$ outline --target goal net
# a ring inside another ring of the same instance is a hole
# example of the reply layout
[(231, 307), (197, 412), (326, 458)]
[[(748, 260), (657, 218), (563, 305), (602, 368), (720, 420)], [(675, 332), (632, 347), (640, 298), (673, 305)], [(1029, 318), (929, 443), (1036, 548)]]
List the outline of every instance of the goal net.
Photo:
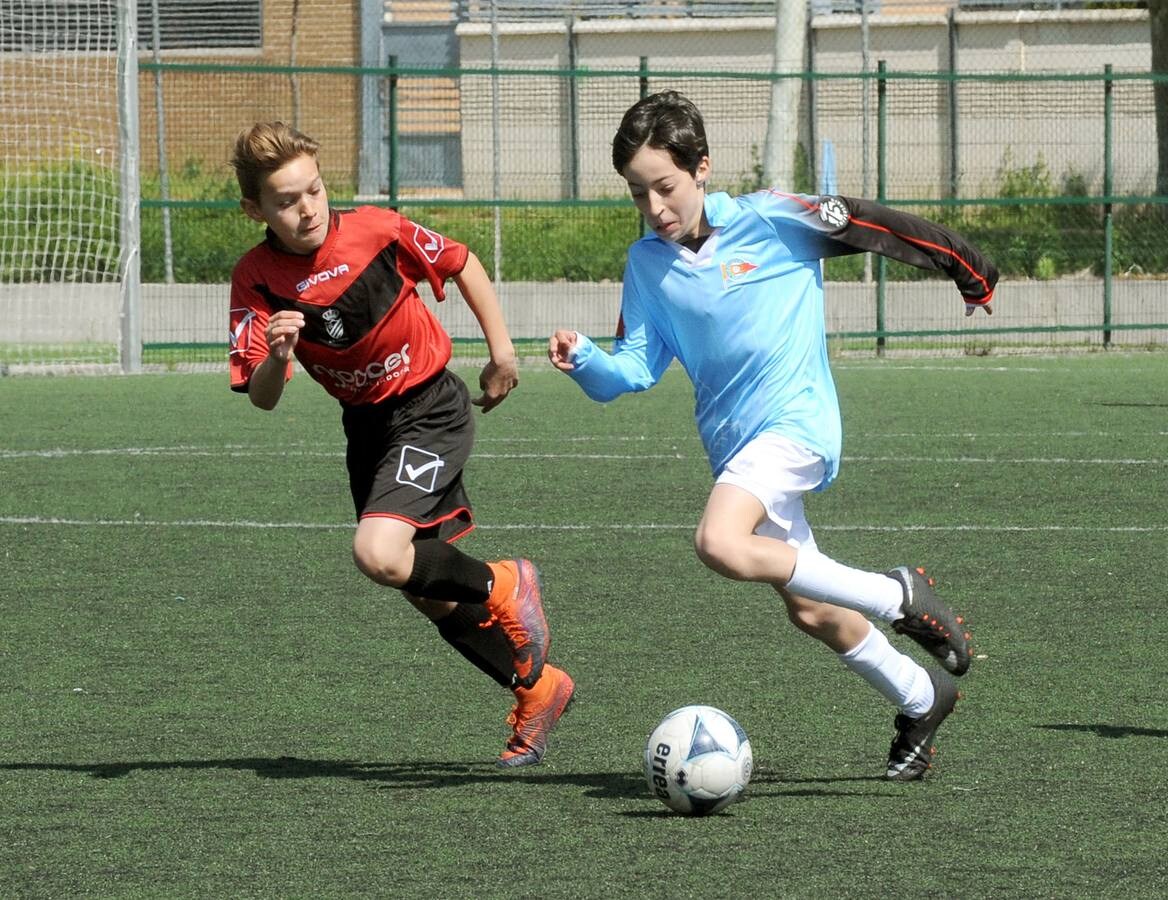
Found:
[(118, 362), (119, 292), (119, 185), (117, 89), (117, 3), (113, 0), (68, 3), (0, 0), (0, 367), (9, 370), (27, 366), (68, 365), (114, 365)]

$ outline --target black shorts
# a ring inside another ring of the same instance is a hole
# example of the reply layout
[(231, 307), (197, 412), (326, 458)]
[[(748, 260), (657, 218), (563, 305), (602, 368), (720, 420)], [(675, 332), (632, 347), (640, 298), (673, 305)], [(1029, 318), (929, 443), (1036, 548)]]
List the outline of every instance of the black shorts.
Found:
[(451, 543), (474, 528), (472, 509), (463, 485), (462, 473), (473, 446), (474, 426), (468, 388), (460, 378), (446, 369), (436, 376), (401, 398), (392, 398), (379, 404), (343, 406), (342, 420), (347, 440), (346, 462), (357, 517), (386, 516), (406, 521), (418, 530), (415, 539), (437, 538)]

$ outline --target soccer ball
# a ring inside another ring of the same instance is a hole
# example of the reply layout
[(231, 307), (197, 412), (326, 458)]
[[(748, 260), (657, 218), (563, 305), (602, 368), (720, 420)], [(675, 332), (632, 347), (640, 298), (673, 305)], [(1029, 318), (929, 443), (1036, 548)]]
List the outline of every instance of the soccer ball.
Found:
[(751, 744), (744, 731), (733, 718), (717, 708), (701, 705), (689, 705), (670, 712), (649, 736), (645, 751), (644, 769), (650, 791), (669, 808), (684, 815), (703, 816), (720, 811), (740, 796), (750, 780), (753, 761)]

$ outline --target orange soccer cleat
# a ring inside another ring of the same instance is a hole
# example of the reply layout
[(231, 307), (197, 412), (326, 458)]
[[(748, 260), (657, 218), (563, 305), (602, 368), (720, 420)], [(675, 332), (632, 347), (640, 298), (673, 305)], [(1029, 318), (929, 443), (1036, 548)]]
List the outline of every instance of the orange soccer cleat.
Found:
[(515, 688), (516, 703), (508, 718), (508, 724), (512, 726), (513, 732), (497, 762), (499, 767), (516, 767), (537, 764), (541, 761), (547, 748), (548, 736), (574, 698), (574, 682), (567, 673), (549, 664), (544, 667), (543, 675), (532, 688)]
[(550, 635), (541, 602), (542, 587), (539, 573), (535, 565), (525, 559), (514, 559), (489, 564), (494, 575), (494, 583), (485, 608), (505, 632), (512, 649), (514, 670), (513, 686), (529, 688), (535, 685), (541, 677), (550, 644)]

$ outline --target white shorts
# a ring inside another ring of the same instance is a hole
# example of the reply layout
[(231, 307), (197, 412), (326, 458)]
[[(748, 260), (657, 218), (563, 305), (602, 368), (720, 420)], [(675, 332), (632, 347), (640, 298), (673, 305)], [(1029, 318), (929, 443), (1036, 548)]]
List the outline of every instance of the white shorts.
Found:
[(732, 457), (716, 480), (716, 484), (729, 484), (743, 489), (760, 501), (767, 515), (755, 530), (756, 534), (781, 540), (795, 547), (816, 547), (813, 534), (804, 514), (803, 495), (817, 487), (825, 477), (825, 462), (819, 455), (776, 433), (764, 433), (754, 439)]

